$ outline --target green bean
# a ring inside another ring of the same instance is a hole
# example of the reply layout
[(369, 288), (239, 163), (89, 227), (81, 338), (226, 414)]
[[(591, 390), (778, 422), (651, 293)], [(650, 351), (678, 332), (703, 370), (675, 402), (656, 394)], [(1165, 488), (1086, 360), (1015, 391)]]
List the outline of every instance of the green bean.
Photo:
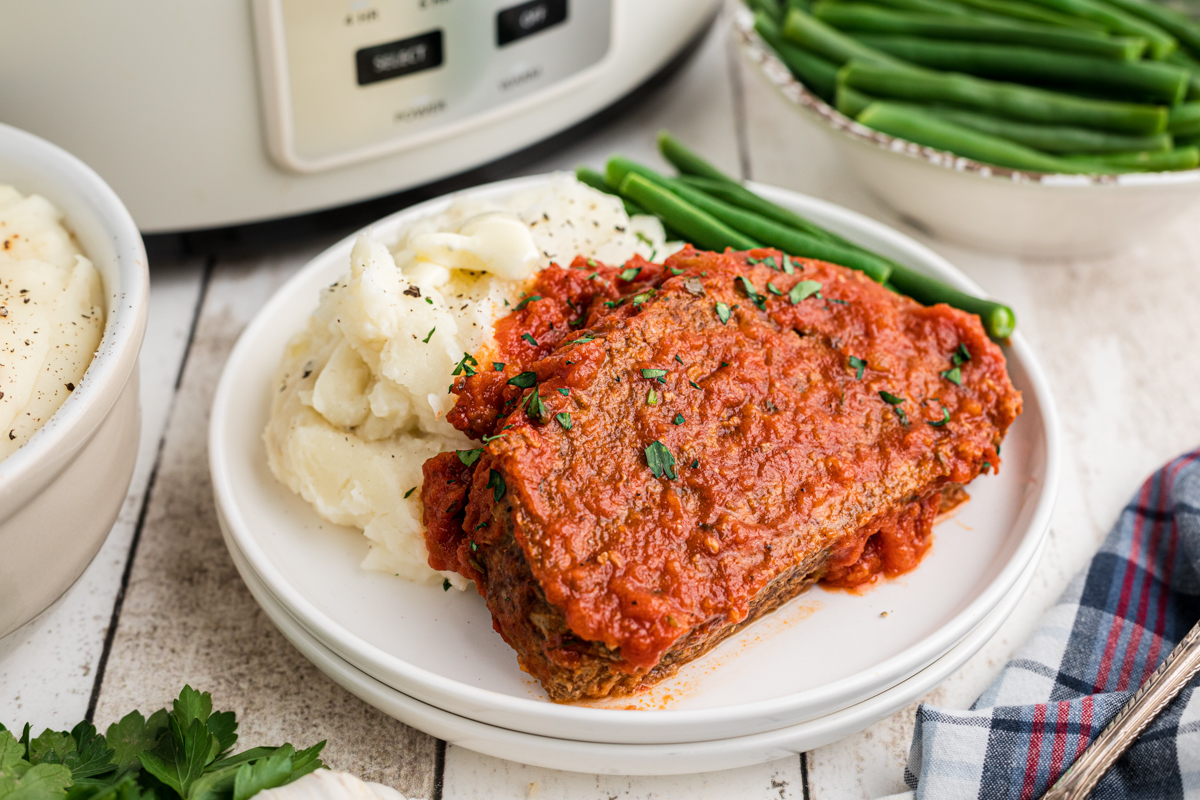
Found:
[(1193, 147), (1200, 146), (1200, 134), (1195, 134), (1191, 135), (1181, 136), (1175, 138), (1175, 144), (1177, 148)]
[(878, 283), (885, 282), (892, 271), (891, 262), (874, 254), (855, 248), (847, 247), (803, 233), (774, 221), (710, 197), (682, 182), (672, 182), (667, 187), (686, 201), (745, 234), (769, 246), (775, 247), (790, 255), (827, 261), (860, 271)]
[(1081, 30), (1106, 31), (1105, 27), (1097, 22), (1079, 17), (1050, 10), (1031, 2), (1024, 2), (1020, 0), (958, 0), (956, 1), (975, 10), (1010, 18)]
[(1154, 58), (1162, 59), (1177, 48), (1178, 43), (1175, 37), (1160, 27), (1141, 18), (1125, 12), (1100, 0), (1032, 0), (1040, 5), (1046, 6), (1061, 12), (1097, 22), (1103, 25), (1111, 32), (1144, 37), (1150, 42), (1150, 50)]
[(1015, 315), (1011, 308), (1003, 304), (975, 297), (953, 288), (936, 279), (917, 272), (902, 265), (896, 265), (888, 281), (899, 292), (925, 305), (943, 303), (979, 316), (988, 335), (995, 340), (1005, 340), (1013, 334), (1016, 324)]
[(664, 158), (682, 173), (699, 176), (740, 186), (739, 182), (724, 173), (684, 145), (667, 131), (662, 129), (657, 136), (658, 149)]
[(1188, 99), (1195, 100), (1200, 98), (1200, 62), (1187, 53), (1178, 49), (1167, 57), (1166, 61), (1187, 70), (1189, 77)]
[(1195, 51), (1200, 51), (1200, 24), (1184, 14), (1160, 4), (1141, 0), (1107, 0), (1107, 2), (1130, 14), (1148, 21), (1156, 25), (1172, 35), (1185, 45)]
[(1170, 133), (1177, 135), (1188, 135), (1200, 133), (1200, 102), (1188, 102), (1176, 106), (1170, 109), (1169, 123), (1167, 128)]
[[(1095, 165), (1079, 163), (1046, 154), (1005, 139), (958, 125), (928, 113), (922, 107), (890, 102), (875, 102), (856, 117), (861, 124), (889, 135), (986, 163), (1008, 168), (1049, 173), (1085, 174), (1098, 172)], [(1125, 171), (1115, 166), (1110, 172)]]
[(1113, 167), (1128, 168), (1146, 172), (1161, 172), (1194, 169), (1200, 166), (1200, 149), (1193, 147), (1182, 147), (1168, 151), (1116, 153), (1101, 155), (1090, 154), (1066, 155), (1062, 157), (1081, 163), (1091, 163), (1101, 167)]
[(687, 241), (700, 248), (719, 252), (731, 247), (736, 250), (747, 250), (759, 247), (759, 243), (726, 225), (709, 214), (686, 202), (673, 193), (654, 184), (640, 175), (630, 171), (619, 185), (619, 192), (650, 211), (668, 225), (685, 236)]
[[(789, 224), (794, 220), (823, 232), (830, 240), (861, 252), (883, 258), (811, 223), (788, 210), (755, 195), (690, 151), (666, 132), (660, 132), (659, 137), (660, 149), (672, 164), (684, 172), (683, 164), (688, 168), (689, 174), (676, 180), (682, 184), (703, 190), (708, 186), (706, 193), (725, 192), (727, 202), (746, 209), (747, 196), (755, 198), (749, 209), (762, 216)], [(920, 275), (890, 259), (883, 259), (891, 268), (891, 278), (883, 285), (925, 303), (942, 302), (980, 316), (989, 335), (997, 339), (1004, 339), (1011, 335), (1015, 326), (1015, 317), (1007, 307), (967, 295), (942, 284), (935, 279)], [(899, 284), (894, 279), (898, 272), (903, 276)], [(908, 288), (900, 289), (901, 283)]]
[(763, 39), (775, 52), (796, 78), (815, 94), (828, 102), (832, 101), (836, 93), (836, 78), (838, 66), (784, 39), (778, 25), (761, 12), (755, 15), (755, 29)]
[[(725, 202), (796, 229), (808, 235), (824, 239), (848, 246), (855, 246), (795, 213), (758, 196), (690, 150), (666, 131), (661, 131), (658, 136), (659, 149), (664, 158), (683, 174), (681, 180), (696, 189)], [(618, 163), (619, 168), (630, 169), (631, 161), (624, 164)]]
[(840, 113), (852, 119), (856, 119), (858, 115), (877, 99), (869, 96), (844, 84), (839, 84), (837, 88), (836, 107)]
[(850, 246), (854, 245), (797, 214), (762, 198), (747, 189), (738, 181), (726, 175), (680, 142), (667, 131), (661, 131), (658, 136), (658, 146), (662, 156), (682, 174), (681, 179), (689, 185), (718, 199), (797, 229), (809, 235)]
[(814, 238), (761, 216), (711, 198), (679, 181), (673, 181), (639, 165), (627, 162), (628, 169), (626, 181), (633, 180), (629, 176), (654, 184), (663, 191), (673, 193), (686, 203), (739, 231), (769, 246), (775, 247), (790, 255), (827, 261), (861, 271), (879, 284), (887, 281), (895, 268), (891, 262), (881, 257)]
[(731, 205), (747, 210), (795, 229), (808, 235), (845, 246), (857, 247), (848, 241), (820, 227), (791, 211), (762, 198), (739, 184), (692, 175), (682, 174), (675, 179), (681, 183)]
[(816, 18), (841, 31), (905, 34), (960, 41), (978, 41), (1028, 45), (1068, 51), (1112, 59), (1133, 61), (1141, 58), (1147, 44), (1145, 39), (1130, 37), (1111, 37), (1105, 33), (1009, 20), (985, 20), (968, 17), (949, 17), (939, 14), (899, 11), (861, 3), (846, 3), (823, 0), (813, 9)]
[(886, 7), (897, 10), (951, 16), (957, 18), (967, 17), (977, 19), (989, 16), (985, 14), (979, 14), (961, 5), (953, 0), (868, 0), (874, 5)]
[(777, 22), (782, 22), (784, 15), (784, 9), (778, 0), (746, 0), (747, 6), (756, 13), (764, 13)]
[(793, 8), (788, 13), (783, 31), (784, 36), (811, 51), (839, 65), (844, 64), (851, 60), (858, 60), (900, 65), (896, 58), (866, 46), (809, 15)]
[(987, 80), (966, 75), (934, 72), (930, 70), (856, 61), (851, 61), (839, 72), (839, 81), (869, 94), (921, 102), (941, 102), (973, 108), (998, 115), (1037, 122), (1066, 124), (1140, 134), (1154, 134), (1165, 130), (1169, 112), (1163, 107), (1085, 98), (1018, 85)]
[[(1037, 150), (1052, 153), (1107, 153), (1131, 151), (1162, 151), (1172, 149), (1172, 136), (1166, 133), (1138, 136), (1066, 126), (1043, 125), (1021, 122), (959, 109), (943, 107), (926, 107), (927, 113), (974, 130), (1007, 139)], [(842, 94), (839, 86), (839, 102)]]
[(1125, 62), (1091, 56), (1053, 52), (1029, 46), (972, 42), (948, 42), (909, 36), (866, 33), (854, 33), (855, 38), (873, 48), (890, 54), (907, 62), (942, 70), (965, 73), (989, 78), (1022, 82), (1042, 82), (1084, 87), (1103, 92), (1115, 91), (1138, 95), (1167, 104), (1183, 102), (1188, 88), (1188, 73), (1180, 67), (1153, 61)]
[(619, 193), (610, 185), (602, 174), (588, 167), (580, 165), (575, 171), (576, 177), (580, 182), (602, 192), (616, 196), (622, 200), (626, 213), (630, 216), (647, 214), (647, 212), (635, 203), (620, 197)]

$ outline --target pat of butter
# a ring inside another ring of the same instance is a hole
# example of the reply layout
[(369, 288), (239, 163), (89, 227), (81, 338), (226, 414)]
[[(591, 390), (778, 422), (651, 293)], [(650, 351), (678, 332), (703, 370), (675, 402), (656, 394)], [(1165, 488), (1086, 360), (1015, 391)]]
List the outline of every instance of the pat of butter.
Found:
[(540, 254), (529, 227), (513, 214), (494, 212), (477, 216), (465, 221), (456, 233), (444, 232), (424, 233), (413, 237), (408, 243), (418, 261), (430, 262), (454, 269), (482, 271), (510, 280), (524, 280), (533, 275), (539, 262)]

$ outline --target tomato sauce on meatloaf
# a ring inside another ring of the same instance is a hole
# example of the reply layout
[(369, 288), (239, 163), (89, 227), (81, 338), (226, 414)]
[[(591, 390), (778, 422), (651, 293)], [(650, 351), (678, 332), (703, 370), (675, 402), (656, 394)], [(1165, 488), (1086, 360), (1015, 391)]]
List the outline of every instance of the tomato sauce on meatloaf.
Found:
[(495, 627), (517, 651), (521, 663), (558, 701), (627, 693), (663, 677), (819, 579), (847, 588), (913, 568), (928, 547), (933, 518), (963, 497), (961, 488), (983, 470), (999, 468), (998, 445), (1022, 406), (999, 347), (988, 339), (977, 317), (943, 305), (925, 307), (841, 266), (786, 257), (772, 249), (717, 254), (687, 248), (660, 265), (637, 259), (617, 268), (578, 258), (570, 268), (552, 266), (539, 274), (527, 298), (499, 322), (489, 351), (464, 360), (450, 422), (481, 442), (481, 450), (442, 454), (426, 463), (422, 493), (431, 565), (473, 578), (493, 614)]

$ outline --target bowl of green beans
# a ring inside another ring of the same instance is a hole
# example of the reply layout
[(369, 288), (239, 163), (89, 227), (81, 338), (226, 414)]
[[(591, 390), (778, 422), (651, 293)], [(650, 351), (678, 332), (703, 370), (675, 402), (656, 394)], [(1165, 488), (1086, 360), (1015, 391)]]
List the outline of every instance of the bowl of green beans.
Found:
[(748, 62), (790, 103), (831, 134), (848, 167), (881, 199), (938, 236), (988, 250), (1034, 256), (1069, 256), (1105, 252), (1127, 246), (1200, 203), (1200, 22), (1153, 0), (751, 0), (735, 15), (734, 33)]

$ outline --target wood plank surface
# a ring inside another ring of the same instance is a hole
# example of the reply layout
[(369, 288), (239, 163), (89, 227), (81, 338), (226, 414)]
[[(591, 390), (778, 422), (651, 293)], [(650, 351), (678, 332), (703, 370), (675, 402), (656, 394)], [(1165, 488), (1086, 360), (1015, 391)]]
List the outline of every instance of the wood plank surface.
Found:
[[(678, 798), (873, 798), (902, 790), (916, 704), (847, 739), (801, 756), (745, 769), (688, 776), (639, 778), (583, 775), (524, 766), (439, 743), (367, 706), (328, 680), (283, 639), (246, 591), (222, 543), (211, 499), (206, 446), (208, 414), (217, 379), (236, 337), (269, 295), (311, 256), (349, 230), (319, 230), (235, 255), (223, 251), (213, 258), (161, 258), (153, 264), (150, 329), (141, 360), (143, 431), (138, 467), (121, 517), (97, 559), (57, 609), (0, 666), (0, 723), (67, 727), (90, 711), (102, 726), (131, 709), (166, 705), (184, 683), (212, 691), (217, 705), (239, 713), (243, 745), (330, 740), (325, 756), (331, 765), (395, 787), (412, 798), (629, 798), (667, 800)], [(980, 653), (924, 701), (952, 707), (968, 707), (1093, 551), (1141, 480), (1164, 461), (1200, 441), (1200, 350), (1194, 344), (1200, 313), (1200, 227), (1184, 219), (1122, 254), (1082, 260), (1037, 261), (980, 253), (930, 240), (880, 203), (848, 175), (825, 135), (791, 109), (733, 53), (724, 24), (717, 24), (685, 67), (628, 111), (601, 120), (584, 136), (494, 178), (588, 165), (598, 167), (615, 152), (659, 165), (652, 137), (666, 127), (729, 172), (829, 199), (899, 227), (939, 252), (1018, 312), (1021, 330), (1042, 360), (1062, 417), (1065, 463), (1049, 544), (1031, 586), (1015, 613)]]

